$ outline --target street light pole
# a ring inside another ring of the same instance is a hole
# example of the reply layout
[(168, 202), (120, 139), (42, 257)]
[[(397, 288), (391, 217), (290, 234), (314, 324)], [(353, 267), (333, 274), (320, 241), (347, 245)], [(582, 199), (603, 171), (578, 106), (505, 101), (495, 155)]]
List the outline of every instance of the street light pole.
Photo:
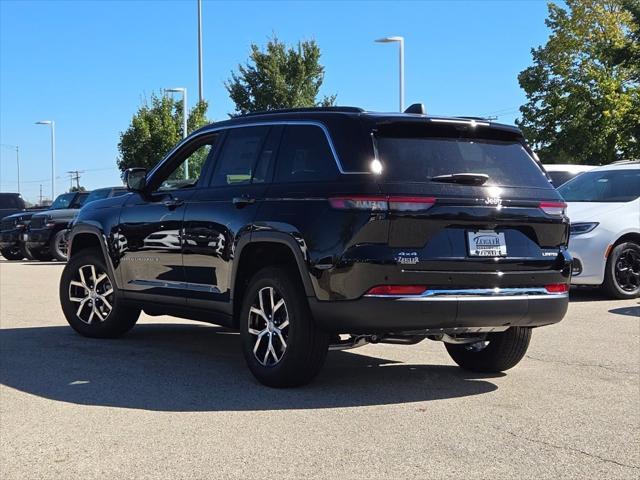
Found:
[(36, 122), (36, 124), (41, 125), (49, 125), (51, 133), (51, 169), (52, 173), (51, 186), (51, 201), (55, 200), (55, 122), (50, 120), (45, 120)]
[(387, 37), (374, 40), (378, 43), (394, 43), (394, 42), (399, 44), (399, 108), (400, 112), (404, 112), (404, 37), (400, 36), (395, 36), (391, 37)]
[(203, 93), (203, 71), (202, 48), (202, 0), (197, 0), (198, 20), (198, 61), (199, 83), (199, 100), (200, 104), (204, 100)]
[[(182, 127), (183, 139), (186, 139), (188, 133), (187, 130), (187, 124), (188, 116), (187, 109), (187, 89), (183, 87), (178, 87), (174, 88), (165, 89), (166, 92), (177, 93), (182, 93), (183, 106), (182, 119), (183, 126)], [(189, 165), (188, 158), (185, 162), (185, 179), (189, 179)]]
[(16, 145), (15, 150), (16, 148), (16, 152), (17, 172), (17, 188), (19, 194), (20, 192), (20, 171), (19, 152), (19, 146)]

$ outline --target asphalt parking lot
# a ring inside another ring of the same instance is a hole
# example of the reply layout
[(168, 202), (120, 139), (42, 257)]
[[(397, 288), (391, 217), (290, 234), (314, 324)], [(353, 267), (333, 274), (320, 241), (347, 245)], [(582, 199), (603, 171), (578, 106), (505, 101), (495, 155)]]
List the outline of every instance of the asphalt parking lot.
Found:
[(0, 469), (3, 479), (65, 478), (359, 478), (363, 479), (440, 478), (596, 478), (637, 479), (640, 475), (640, 307), (638, 301), (608, 301), (591, 292), (573, 292), (568, 316), (560, 324), (536, 330), (526, 359), (505, 375), (468, 374), (455, 367), (441, 344), (427, 341), (413, 346), (372, 345), (346, 352), (331, 352), (322, 374), (309, 386), (293, 390), (271, 390), (256, 383), (245, 366), (237, 335), (220, 328), (171, 318), (143, 317), (131, 333), (119, 340), (95, 340), (79, 337), (67, 326), (58, 303), (57, 290), (62, 264), (30, 262), (10, 263), (0, 259)]

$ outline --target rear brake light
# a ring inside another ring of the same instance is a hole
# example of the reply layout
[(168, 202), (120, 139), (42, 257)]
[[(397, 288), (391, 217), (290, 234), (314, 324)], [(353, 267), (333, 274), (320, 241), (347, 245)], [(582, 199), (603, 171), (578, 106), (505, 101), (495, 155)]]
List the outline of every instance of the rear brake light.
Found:
[(538, 207), (546, 213), (550, 215), (560, 216), (565, 214), (565, 209), (566, 211), (567, 204), (563, 202), (540, 202)]
[(560, 294), (567, 293), (569, 290), (569, 285), (564, 283), (560, 283), (558, 284), (553, 284), (545, 285), (544, 287), (547, 292), (551, 294)]
[(352, 209), (378, 211), (423, 211), (432, 207), (437, 200), (433, 197), (417, 197), (395, 196), (349, 196), (347, 197), (334, 197), (329, 199), (331, 206), (337, 209)]
[(423, 293), (427, 288), (425, 286), (417, 285), (382, 285), (371, 288), (365, 295), (379, 295), (383, 296), (404, 295), (419, 295)]

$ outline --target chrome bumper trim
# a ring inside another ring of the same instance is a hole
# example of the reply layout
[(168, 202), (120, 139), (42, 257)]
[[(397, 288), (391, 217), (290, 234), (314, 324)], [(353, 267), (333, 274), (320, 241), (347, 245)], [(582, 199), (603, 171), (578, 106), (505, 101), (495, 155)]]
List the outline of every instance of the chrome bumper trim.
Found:
[(419, 295), (364, 295), (368, 298), (384, 298), (402, 301), (455, 301), (478, 300), (520, 300), (546, 298), (567, 298), (569, 293), (551, 293), (541, 287), (532, 287), (528, 288), (487, 288), (465, 289), (433, 289), (427, 290)]

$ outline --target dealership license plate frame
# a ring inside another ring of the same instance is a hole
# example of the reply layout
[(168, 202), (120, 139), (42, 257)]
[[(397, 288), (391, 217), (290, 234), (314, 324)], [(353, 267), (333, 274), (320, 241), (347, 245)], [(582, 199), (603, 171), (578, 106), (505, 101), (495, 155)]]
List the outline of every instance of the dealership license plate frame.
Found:
[(493, 230), (477, 230), (475, 231), (467, 231), (468, 249), (468, 255), (471, 257), (507, 257), (507, 246), (504, 232), (501, 232)]

